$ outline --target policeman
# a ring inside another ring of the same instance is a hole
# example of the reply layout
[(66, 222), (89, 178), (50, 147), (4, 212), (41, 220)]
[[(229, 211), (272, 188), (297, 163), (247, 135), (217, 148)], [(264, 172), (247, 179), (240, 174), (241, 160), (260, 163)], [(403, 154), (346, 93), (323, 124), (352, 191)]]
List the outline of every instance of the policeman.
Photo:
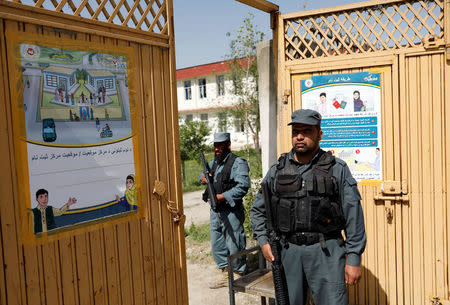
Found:
[[(243, 204), (243, 198), (246, 194), (250, 186), (249, 169), (247, 161), (231, 153), (230, 133), (220, 132), (214, 134), (214, 146), (215, 158), (208, 163), (212, 173), (215, 191), (217, 195), (218, 207), (217, 212), (210, 210), (210, 234), (213, 256), (218, 268), (222, 270), (222, 275), (220, 280), (211, 284), (209, 288), (214, 289), (227, 286), (228, 282), (226, 269), (227, 265), (227, 257), (245, 249), (246, 245), (245, 233), (243, 226), (245, 216)], [(246, 271), (245, 257), (233, 261), (234, 272), (242, 276)], [(203, 173), (200, 178), (201, 182), (205, 184), (207, 181)], [(204, 201), (207, 201), (208, 195), (206, 190), (203, 196)]]
[[(319, 148), (319, 142), (322, 138), (321, 115), (314, 110), (302, 109), (292, 113), (292, 120), (288, 125), (292, 125), (292, 150), (279, 158), (278, 162), (272, 165), (264, 179), (268, 183), (271, 199), (270, 203), (274, 226), (283, 246), (281, 253), (282, 263), (285, 271), (291, 305), (304, 305), (306, 301), (306, 293), (308, 285), (316, 305), (341, 305), (348, 304), (346, 284), (354, 285), (361, 279), (360, 261), (366, 242), (363, 213), (360, 203), (361, 199), (356, 180), (352, 176), (346, 163)], [(266, 213), (262, 194), (259, 193), (250, 211), (251, 223), (255, 237), (261, 246), (264, 257), (270, 262), (274, 259), (268, 240), (266, 225)], [(341, 230), (345, 230), (346, 241), (341, 237)]]

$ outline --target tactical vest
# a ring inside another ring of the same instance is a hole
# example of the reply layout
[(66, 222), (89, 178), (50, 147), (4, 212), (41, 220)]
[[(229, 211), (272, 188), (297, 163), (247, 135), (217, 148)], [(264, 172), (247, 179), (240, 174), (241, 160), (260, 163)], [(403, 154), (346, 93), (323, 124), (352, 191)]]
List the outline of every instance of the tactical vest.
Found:
[[(216, 194), (221, 194), (231, 189), (237, 184), (234, 180), (230, 179), (231, 171), (233, 165), (237, 156), (230, 152), (230, 154), (227, 159), (220, 173), (219, 172), (214, 180), (213, 185)], [(212, 176), (214, 177), (218, 164), (215, 162), (211, 171)], [(208, 196), (208, 192), (206, 189), (203, 195), (203, 199), (206, 203)]]
[(318, 159), (312, 166), (310, 174), (303, 180), (299, 172), (298, 166), (288, 160), (288, 154), (281, 155), (277, 168), (277, 173), (275, 179), (275, 191), (271, 203), (275, 221), (275, 228), (281, 235), (288, 236), (294, 233), (305, 232), (311, 232), (322, 233), (326, 236), (341, 234), (339, 233), (345, 226), (345, 219), (339, 201), (339, 194), (335, 179), (332, 175), (332, 168), (335, 163), (335, 158), (331, 153), (320, 150)]
[[(32, 209), (34, 216), (34, 233), (38, 233), (42, 232), (42, 222), (41, 211), (37, 208), (33, 208), (35, 209)], [(47, 226), (47, 230), (51, 230), (56, 228), (56, 225), (54, 219), (53, 209), (51, 206), (47, 206), (45, 210)]]

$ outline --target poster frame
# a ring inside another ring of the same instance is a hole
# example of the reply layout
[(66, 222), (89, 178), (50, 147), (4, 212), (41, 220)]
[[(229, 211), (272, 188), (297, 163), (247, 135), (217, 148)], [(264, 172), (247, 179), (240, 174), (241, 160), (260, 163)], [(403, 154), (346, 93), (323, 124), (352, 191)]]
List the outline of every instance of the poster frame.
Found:
[[(133, 47), (119, 45), (109, 46), (105, 44), (87, 41), (86, 42), (42, 34), (26, 33), (13, 30), (6, 30), (6, 48), (8, 59), (8, 66), (10, 81), (9, 85), (11, 97), (10, 104), (11, 109), (14, 159), (14, 163), (16, 174), (16, 191), (17, 196), (14, 201), (18, 203), (20, 225), (19, 238), (22, 244), (36, 245), (87, 232), (98, 230), (104, 227), (142, 218), (147, 214), (147, 207), (144, 203), (148, 201), (147, 194), (143, 193), (144, 181), (143, 177), (144, 169), (142, 144), (143, 136), (141, 130), (142, 123), (138, 121), (141, 117), (137, 114), (143, 112), (136, 91), (136, 81), (139, 77), (134, 58), (136, 52)], [(137, 194), (139, 205), (138, 211), (113, 215), (56, 229), (49, 232), (34, 234), (33, 229), (29, 224), (29, 217), (33, 217), (29, 207), (30, 189), (26, 129), (24, 115), (24, 84), (22, 80), (22, 69), (20, 51), (20, 44), (32, 44), (41, 46), (75, 51), (92, 52), (127, 57), (127, 69), (128, 91), (129, 100), (135, 174), (137, 183)]]

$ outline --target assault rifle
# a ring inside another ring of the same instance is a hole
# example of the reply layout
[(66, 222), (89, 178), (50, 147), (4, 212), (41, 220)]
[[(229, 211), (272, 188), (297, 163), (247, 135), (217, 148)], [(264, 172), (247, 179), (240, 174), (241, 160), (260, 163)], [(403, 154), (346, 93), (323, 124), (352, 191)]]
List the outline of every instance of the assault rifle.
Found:
[(207, 188), (205, 192), (207, 192), (207, 197), (209, 200), (211, 205), (211, 209), (215, 212), (217, 212), (217, 208), (218, 204), (216, 194), (216, 192), (213, 185), (213, 182), (210, 176), (211, 172), (208, 164), (203, 153), (200, 153), (204, 169), (204, 175), (207, 181)]
[(281, 246), (279, 237), (275, 233), (272, 213), (271, 206), (271, 202), (269, 194), (267, 181), (261, 184), (263, 194), (266, 212), (267, 221), (266, 223), (269, 234), (269, 244), (270, 244), (272, 253), (274, 257), (274, 261), (271, 263), (272, 267), (272, 272), (274, 284), (276, 301), (278, 305), (289, 305), (289, 299), (287, 283), (284, 269), (281, 260)]

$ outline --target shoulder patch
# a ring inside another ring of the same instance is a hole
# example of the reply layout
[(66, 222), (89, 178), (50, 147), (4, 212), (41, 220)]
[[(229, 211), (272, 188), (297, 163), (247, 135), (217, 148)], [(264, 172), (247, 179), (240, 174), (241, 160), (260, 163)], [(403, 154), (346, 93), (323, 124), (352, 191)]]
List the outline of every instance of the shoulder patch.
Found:
[(355, 186), (357, 185), (357, 181), (352, 177), (351, 176), (346, 178), (346, 182), (351, 186)]

